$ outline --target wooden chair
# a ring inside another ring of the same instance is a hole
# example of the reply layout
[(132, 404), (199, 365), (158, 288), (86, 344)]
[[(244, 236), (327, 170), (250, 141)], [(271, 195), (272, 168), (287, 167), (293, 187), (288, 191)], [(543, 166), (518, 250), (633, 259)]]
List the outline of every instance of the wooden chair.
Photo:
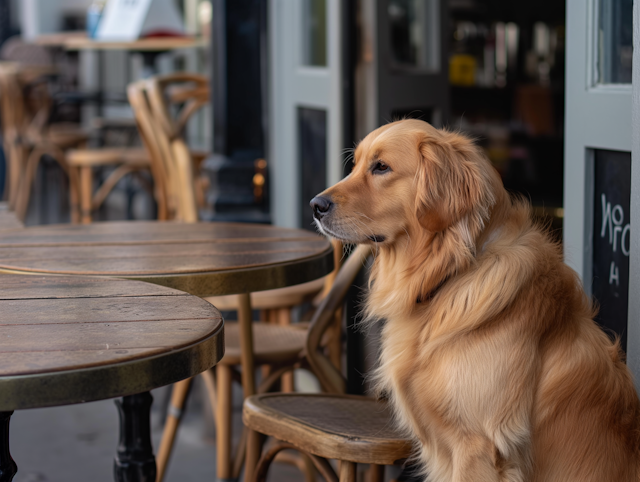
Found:
[[(383, 481), (383, 466), (397, 464), (411, 455), (413, 442), (395, 429), (392, 415), (385, 402), (366, 397), (345, 395), (345, 382), (341, 374), (324, 354), (319, 343), (327, 328), (332, 325), (336, 311), (340, 310), (345, 296), (371, 249), (367, 246), (359, 246), (344, 264), (337, 276), (332, 288), (314, 316), (306, 338), (305, 349), (306, 359), (327, 394), (304, 394), (266, 393), (246, 398), (243, 408), (243, 422), (251, 429), (274, 438), (279, 441), (264, 453), (250, 481), (264, 481), (270, 464), (278, 453), (285, 449), (294, 449), (307, 454), (315, 466), (327, 481), (356, 482), (356, 464), (371, 464), (371, 482)], [(326, 459), (339, 460), (339, 479)]]
[(65, 172), (69, 171), (64, 158), (64, 151), (70, 148), (84, 145), (89, 137), (88, 133), (74, 124), (65, 123), (49, 124), (52, 102), (48, 93), (47, 74), (51, 73), (51, 67), (25, 67), (12, 62), (0, 64), (0, 94), (2, 117), (3, 145), (7, 157), (8, 173), (6, 185), (10, 207), (14, 210), (19, 219), (24, 219), (28, 206), (32, 186), (41, 157), (46, 154), (56, 160)]
[[(4, 63), (0, 67), (0, 82), (2, 101), (3, 143), (8, 162), (8, 173), (6, 187), (10, 204), (22, 220), (26, 214), (31, 190), (41, 156), (46, 155), (53, 157), (70, 177), (71, 222), (91, 223), (91, 211), (97, 209), (120, 179), (131, 172), (148, 169), (151, 163), (144, 148), (78, 148), (87, 142), (90, 134), (75, 124), (63, 123), (48, 123), (53, 103), (48, 91), (48, 76), (56, 72), (52, 67), (40, 66), (23, 66), (18, 63)], [(92, 172), (96, 167), (115, 166), (114, 170), (94, 195)]]
[[(92, 222), (92, 212), (100, 208), (108, 195), (115, 187), (118, 182), (127, 175), (135, 172), (149, 170), (151, 165), (147, 152), (144, 148), (126, 147), (104, 147), (106, 148), (82, 149), (71, 149), (65, 155), (65, 160), (68, 168), (72, 189), (76, 189), (71, 198), (71, 222), (76, 223), (88, 224)], [(108, 167), (114, 168), (94, 193), (93, 187), (93, 179), (94, 169)]]
[[(194, 161), (183, 136), (184, 129), (190, 117), (208, 102), (208, 81), (206, 77), (194, 74), (173, 74), (135, 82), (128, 87), (128, 97), (134, 112), (140, 135), (151, 159), (153, 176), (157, 191), (159, 218), (189, 222), (195, 222), (199, 219), (195, 187), (198, 183), (195, 178)], [(169, 108), (179, 109), (179, 114), (172, 116)], [(177, 87), (177, 94), (171, 91), (171, 87)]]
[[(250, 294), (250, 303), (245, 303), (243, 297), (235, 296), (205, 298), (221, 310), (236, 310), (240, 318), (250, 316), (250, 307), (261, 310), (270, 310), (280, 321), (280, 325), (257, 323), (247, 325), (249, 333), (237, 323), (227, 321), (225, 326), (226, 344), (225, 356), (215, 369), (203, 374), (214, 409), (217, 431), (217, 470), (219, 479), (237, 478), (242, 466), (245, 443), (248, 437), (244, 435), (234, 458), (231, 454), (231, 389), (233, 380), (240, 381), (245, 394), (250, 395), (256, 391), (253, 375), (255, 366), (268, 366), (274, 370), (284, 365), (296, 363), (304, 344), (305, 331), (293, 326), (288, 326), (291, 308), (313, 299), (324, 288), (325, 280), (320, 280), (295, 287)], [(167, 218), (190, 222), (198, 221), (198, 210), (194, 185), (194, 165), (182, 133), (189, 117), (208, 101), (208, 81), (204, 76), (178, 73), (139, 81), (128, 86), (128, 94), (144, 144), (148, 150), (152, 163), (152, 173), (165, 204), (158, 209), (164, 211)], [(157, 482), (161, 481), (164, 475), (191, 382), (186, 380), (174, 385), (170, 407), (157, 460)], [(241, 346), (253, 346), (253, 350), (242, 350)]]

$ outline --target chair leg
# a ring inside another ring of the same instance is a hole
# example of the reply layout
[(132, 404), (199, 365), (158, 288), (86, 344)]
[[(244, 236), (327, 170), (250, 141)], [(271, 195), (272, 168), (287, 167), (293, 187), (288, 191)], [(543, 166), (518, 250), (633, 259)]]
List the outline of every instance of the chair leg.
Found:
[(205, 382), (205, 386), (207, 393), (211, 406), (212, 411), (215, 421), (216, 407), (217, 395), (216, 384), (215, 371), (215, 367), (205, 371), (201, 375)]
[(266, 450), (259, 461), (251, 477), (245, 477), (245, 482), (265, 482), (268, 470), (271, 464), (282, 450), (287, 450), (289, 449), (297, 451), (304, 455), (310, 461), (326, 482), (339, 482), (337, 477), (330, 463), (325, 459), (302, 451), (298, 448), (286, 442), (275, 441), (273, 445)]
[(156, 456), (157, 471), (156, 482), (162, 482), (174, 444), (177, 432), (185, 406), (187, 398), (193, 379), (190, 378), (176, 383), (173, 386), (170, 404), (157, 457)]
[(384, 482), (384, 473), (385, 465), (378, 465), (372, 464), (369, 469), (369, 482)]
[(74, 224), (79, 224), (80, 222), (79, 188), (79, 175), (77, 167), (70, 167), (69, 172), (70, 205), (71, 215), (71, 222)]
[(316, 482), (317, 478), (315, 469), (312, 462), (306, 454), (302, 452), (294, 453), (284, 452), (284, 451), (277, 454), (275, 458), (275, 462), (288, 464), (296, 467), (304, 476), (305, 482)]
[(232, 379), (231, 366), (220, 363), (216, 367), (217, 394), (215, 418), (216, 422), (217, 474), (218, 480), (232, 479), (231, 456), (232, 428)]
[(356, 482), (356, 470), (357, 464), (353, 462), (347, 461), (340, 461), (339, 476), (339, 482)]
[[(282, 392), (287, 393), (292, 393), (295, 391), (294, 382), (294, 375), (293, 371), (283, 374), (281, 381), (281, 386)], [(291, 323), (291, 308), (279, 308), (277, 311), (277, 318), (279, 326), (289, 326)]]
[(257, 466), (261, 456), (262, 444), (263, 440), (261, 434), (250, 429), (247, 429), (247, 440), (245, 466), (245, 476), (246, 480), (251, 480), (254, 472)]
[(81, 219), (81, 224), (90, 224), (92, 220), (91, 216), (93, 183), (92, 172), (92, 168), (89, 166), (82, 166), (80, 169), (80, 177), (79, 181), (80, 185), (80, 197)]
[[(243, 394), (245, 398), (255, 394), (256, 390), (255, 379), (255, 369), (253, 347), (252, 316), (250, 294), (242, 294), (237, 296), (238, 302), (238, 320), (240, 331), (240, 340)], [(248, 428), (247, 443), (247, 447), (245, 463), (245, 480), (252, 480), (253, 473), (260, 457), (261, 449), (261, 436)]]
[(19, 195), (22, 175), (21, 171), (23, 170), (25, 161), (24, 156), (25, 152), (23, 146), (17, 145), (17, 141), (12, 141), (10, 142), (6, 142), (5, 154), (7, 162), (7, 174), (5, 186), (6, 192), (4, 196), (8, 198), (10, 209), (15, 210), (17, 199)]
[(42, 156), (46, 152), (36, 147), (30, 154), (27, 159), (25, 167), (21, 174), (21, 178), (19, 182), (19, 190), (15, 202), (15, 213), (21, 221), (25, 219), (28, 207), (32, 185), (35, 179), (38, 165)]

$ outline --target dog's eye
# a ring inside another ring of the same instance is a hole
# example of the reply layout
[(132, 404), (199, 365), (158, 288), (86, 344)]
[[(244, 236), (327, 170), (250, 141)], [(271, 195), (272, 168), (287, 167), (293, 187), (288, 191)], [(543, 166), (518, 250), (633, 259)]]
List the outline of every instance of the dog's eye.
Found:
[(388, 165), (381, 161), (377, 161), (373, 166), (372, 171), (373, 174), (383, 174), (389, 171), (390, 171), (390, 169)]

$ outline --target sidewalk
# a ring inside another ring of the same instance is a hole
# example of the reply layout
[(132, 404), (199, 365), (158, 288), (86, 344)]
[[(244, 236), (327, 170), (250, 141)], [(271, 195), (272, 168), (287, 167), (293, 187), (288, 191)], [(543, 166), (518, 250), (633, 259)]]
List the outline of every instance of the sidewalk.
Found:
[[(118, 441), (118, 414), (113, 399), (70, 406), (19, 411), (13, 413), (10, 429), (10, 444), (12, 456), (18, 465), (18, 472), (13, 482), (113, 482), (113, 463)], [(165, 479), (166, 482), (199, 482), (216, 480), (216, 471), (214, 433), (210, 424), (205, 422), (202, 392), (196, 387), (191, 395)], [(153, 391), (154, 401), (152, 412), (152, 435), (154, 451), (158, 448), (161, 435), (161, 405), (168, 392), (165, 388)], [(270, 479), (282, 482), (304, 481), (303, 475), (292, 467), (274, 463), (270, 472)], [(234, 395), (234, 435), (239, 436), (241, 406), (240, 393), (237, 389)]]

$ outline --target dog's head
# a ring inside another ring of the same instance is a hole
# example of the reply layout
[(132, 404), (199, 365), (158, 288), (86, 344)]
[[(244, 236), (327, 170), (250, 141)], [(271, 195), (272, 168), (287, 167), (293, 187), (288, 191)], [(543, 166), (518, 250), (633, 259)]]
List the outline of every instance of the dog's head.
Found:
[(355, 151), (353, 170), (350, 175), (314, 198), (311, 202), (316, 224), (321, 232), (344, 241), (355, 243), (376, 243), (381, 246), (392, 246), (400, 237), (413, 235), (421, 231), (434, 234), (443, 233), (454, 227), (467, 239), (461, 240), (468, 245), (473, 244), (494, 203), (494, 186), (497, 174), (480, 150), (471, 140), (457, 133), (436, 129), (424, 121), (410, 119), (390, 123), (372, 132), (360, 143)]

